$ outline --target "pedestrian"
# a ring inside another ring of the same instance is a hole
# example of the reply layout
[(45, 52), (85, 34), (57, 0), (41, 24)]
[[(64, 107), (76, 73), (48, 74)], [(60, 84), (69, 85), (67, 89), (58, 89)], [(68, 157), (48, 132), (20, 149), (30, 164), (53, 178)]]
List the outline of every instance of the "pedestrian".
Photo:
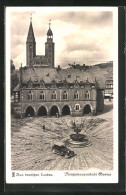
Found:
[(59, 114), (57, 112), (56, 115), (57, 119), (59, 116)]
[(45, 123), (43, 126), (43, 132), (45, 129)]

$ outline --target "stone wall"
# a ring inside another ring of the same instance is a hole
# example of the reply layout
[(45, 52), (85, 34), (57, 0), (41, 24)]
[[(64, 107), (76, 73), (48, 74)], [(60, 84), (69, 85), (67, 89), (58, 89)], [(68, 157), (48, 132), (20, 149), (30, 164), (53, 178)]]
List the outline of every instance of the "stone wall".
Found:
[[(90, 105), (88, 106), (90, 110), (89, 113), (91, 114), (95, 114), (98, 112), (102, 112), (104, 108), (104, 96), (103, 91), (99, 89), (97, 91), (96, 88), (87, 87), (85, 88), (59, 88), (54, 88), (46, 89), (48, 88), (43, 89), (35, 88), (22, 88), (20, 92), (21, 93), (20, 96), (21, 97), (20, 102), (18, 105), (18, 107), (14, 106), (17, 104), (13, 104), (14, 110), (18, 115), (22, 113), (22, 116), (26, 116), (27, 108), (30, 107), (32, 108), (35, 116), (38, 116), (39, 109), (43, 106), (44, 106), (47, 113), (47, 117), (51, 115), (51, 110), (53, 106), (56, 106), (58, 110), (59, 116), (62, 116), (63, 114), (63, 110), (64, 106), (67, 106), (67, 108), (72, 116), (82, 116), (84, 113), (84, 109), (86, 105)], [(30, 90), (33, 95), (33, 99), (32, 100), (28, 100), (28, 94)], [(77, 90), (79, 93), (79, 99), (75, 100), (74, 98), (74, 94)], [(42, 90), (45, 94), (45, 99), (43, 100), (40, 99), (40, 94)], [(89, 99), (85, 99), (85, 92), (88, 91), (89, 91), (90, 96)], [(56, 91), (57, 97), (56, 99), (52, 99), (52, 95), (53, 91)], [(63, 97), (63, 92), (66, 91), (68, 95), (68, 98), (64, 100)], [(76, 108), (78, 105), (78, 109)]]
[[(22, 113), (24, 117), (26, 112), (26, 111), (28, 107), (32, 107), (34, 110), (35, 116), (38, 116), (38, 112), (41, 107), (43, 106), (45, 107), (47, 112), (47, 116), (50, 116), (50, 112), (52, 107), (55, 106), (58, 108), (59, 116), (62, 116), (62, 113), (63, 107), (67, 105), (69, 107), (70, 111), (70, 115), (75, 116), (82, 116), (83, 114), (83, 110), (86, 105), (89, 105), (91, 109), (91, 113), (94, 114), (96, 113), (96, 101), (70, 101), (72, 102), (66, 101), (68, 102), (28, 102), (30, 103), (26, 102), (22, 103)], [(79, 110), (76, 110), (75, 108), (76, 104), (80, 106)]]

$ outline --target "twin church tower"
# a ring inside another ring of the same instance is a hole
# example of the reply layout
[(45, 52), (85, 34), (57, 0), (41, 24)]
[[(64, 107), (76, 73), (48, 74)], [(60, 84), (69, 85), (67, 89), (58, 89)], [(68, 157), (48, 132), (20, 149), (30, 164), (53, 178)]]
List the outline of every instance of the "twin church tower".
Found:
[(55, 45), (53, 41), (53, 35), (52, 31), (50, 27), (50, 22), (49, 24), (49, 28), (47, 32), (47, 42), (45, 44), (45, 55), (36, 55), (36, 43), (33, 29), (32, 24), (32, 20), (31, 18), (30, 23), (27, 39), (26, 44), (26, 65), (30, 67), (34, 66), (38, 66), (49, 67), (54, 68), (54, 45)]

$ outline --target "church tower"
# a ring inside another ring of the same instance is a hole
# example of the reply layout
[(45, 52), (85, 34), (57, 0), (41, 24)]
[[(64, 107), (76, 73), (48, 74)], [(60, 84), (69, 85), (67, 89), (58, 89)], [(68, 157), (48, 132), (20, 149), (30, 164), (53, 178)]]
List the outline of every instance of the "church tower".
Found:
[(32, 25), (32, 17), (30, 20), (30, 24), (27, 38), (26, 45), (26, 65), (31, 66), (32, 66), (32, 61), (33, 59), (36, 55), (36, 44), (35, 40), (34, 33)]
[(47, 42), (45, 44), (45, 55), (48, 59), (50, 68), (51, 67), (54, 68), (54, 48), (53, 35), (52, 31), (50, 27), (50, 22), (49, 24), (49, 28), (47, 32)]

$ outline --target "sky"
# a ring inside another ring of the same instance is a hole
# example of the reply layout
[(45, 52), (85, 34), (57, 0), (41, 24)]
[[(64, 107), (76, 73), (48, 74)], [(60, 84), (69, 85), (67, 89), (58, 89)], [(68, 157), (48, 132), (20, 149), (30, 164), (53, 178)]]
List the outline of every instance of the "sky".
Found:
[(10, 12), (10, 43), (11, 59), (13, 60), (15, 67), (19, 69), (21, 62), (24, 67), (26, 64), (26, 42), (30, 21), (31, 13), (32, 15), (32, 23), (35, 37), (36, 41), (36, 55), (45, 55), (45, 43), (47, 39), (47, 31), (49, 27), (49, 21), (51, 18), (51, 27), (53, 34), (53, 40), (55, 44), (55, 66), (59, 65), (63, 68), (69, 67), (67, 65), (72, 63), (81, 64), (92, 65), (96, 64), (109, 61), (113, 61), (113, 32), (114, 34), (113, 25), (113, 15), (112, 11), (104, 11), (83, 9), (79, 9), (75, 10), (67, 7), (67, 9), (60, 8), (53, 8), (49, 7), (47, 8), (43, 8), (30, 10), (25, 9), (19, 10), (14, 9), (14, 10)]

